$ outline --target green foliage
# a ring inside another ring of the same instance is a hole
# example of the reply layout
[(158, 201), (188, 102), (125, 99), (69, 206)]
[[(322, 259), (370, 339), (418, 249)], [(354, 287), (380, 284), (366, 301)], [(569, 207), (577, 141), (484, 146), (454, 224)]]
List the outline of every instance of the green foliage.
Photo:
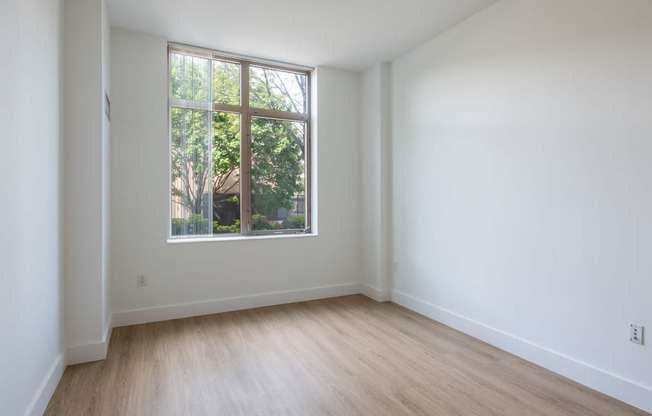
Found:
[(238, 64), (214, 60), (212, 64), (213, 66), (213, 83), (212, 87), (213, 93), (213, 102), (223, 104), (236, 105), (240, 105), (240, 67)]
[(213, 118), (213, 204), (224, 201), (238, 202), (237, 197), (229, 196), (239, 192), (240, 145), (240, 119), (238, 114), (219, 112), (214, 112)]
[(250, 66), (249, 77), (250, 75), (250, 105), (253, 107), (284, 111), (288, 111), (296, 113), (304, 113), (306, 110), (306, 99), (307, 77), (301, 74), (253, 66)]
[(188, 230), (189, 234), (207, 234), (209, 230), (209, 219), (205, 218), (201, 215), (197, 214), (194, 214), (189, 217), (188, 222)]
[(172, 98), (177, 98), (198, 101), (209, 101), (208, 91), (209, 91), (210, 78), (211, 63), (209, 59), (193, 56), (173, 53), (170, 58), (171, 84), (171, 94)]
[(171, 233), (173, 236), (186, 234), (185, 233), (186, 225), (187, 225), (187, 221), (186, 219), (178, 218), (172, 218), (171, 223), (172, 227), (171, 228)]
[(279, 228), (277, 223), (267, 220), (266, 216), (260, 215), (261, 214), (256, 214), (251, 216), (251, 228), (254, 230), (269, 230)]
[[(217, 112), (172, 107), (171, 112), (171, 137), (172, 193), (174, 201), (193, 214), (205, 217), (212, 203), (216, 220), (222, 202), (239, 203), (240, 167), (240, 115), (232, 113)], [(279, 208), (292, 210), (292, 196), (304, 193), (304, 180), (305, 128), (303, 123), (257, 118), (253, 118), (251, 123), (252, 153), (251, 165), (253, 210), (255, 214), (272, 215)], [(173, 53), (171, 57), (171, 97), (196, 101), (236, 105), (240, 104), (240, 68), (238, 64)], [(250, 70), (250, 104), (255, 107), (296, 112), (306, 112), (306, 96), (307, 76), (252, 66)], [(239, 224), (212, 226), (220, 232), (239, 232)], [(184, 220), (176, 219), (173, 229), (185, 229)], [(260, 221), (260, 228), (266, 225)]]
[(257, 118), (253, 118), (252, 123), (252, 183), (253, 205), (256, 212), (269, 215), (279, 208), (292, 210), (292, 196), (305, 192), (302, 176), (304, 170), (302, 141), (295, 138), (300, 136), (303, 140), (303, 126), (296, 126), (294, 122)]
[[(251, 123), (252, 141), (252, 182), (253, 208), (255, 212), (271, 216), (277, 208), (292, 209), (292, 196), (305, 192), (303, 181), (305, 146), (305, 127), (303, 123), (259, 118), (253, 118)], [(299, 113), (306, 111), (306, 97), (307, 77), (303, 75), (252, 66), (250, 70), (250, 104), (254, 107)]]
[(217, 221), (213, 221), (213, 233), (215, 234), (234, 233), (240, 233), (240, 221), (238, 218), (233, 225), (228, 225), (220, 226)]
[(291, 224), (291, 228), (297, 229), (301, 229), (305, 228), (305, 217), (301, 216), (292, 216), (290, 220)]
[(192, 214), (188, 219), (178, 218), (172, 218), (172, 235), (203, 235), (209, 233), (209, 220), (197, 214)]
[(172, 108), (171, 115), (171, 145), (172, 181), (173, 185), (172, 195), (178, 197), (182, 205), (186, 207), (194, 214), (200, 214), (207, 211), (209, 179), (210, 172), (206, 168), (210, 160), (210, 144), (208, 140), (208, 111)]

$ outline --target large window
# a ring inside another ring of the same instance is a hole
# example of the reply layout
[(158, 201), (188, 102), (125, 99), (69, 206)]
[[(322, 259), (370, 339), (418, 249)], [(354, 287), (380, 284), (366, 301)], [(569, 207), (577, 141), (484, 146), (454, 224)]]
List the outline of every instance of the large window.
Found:
[(185, 47), (169, 46), (169, 84), (171, 237), (201, 237), (240, 234), (245, 235), (310, 232), (310, 72), (230, 57)]

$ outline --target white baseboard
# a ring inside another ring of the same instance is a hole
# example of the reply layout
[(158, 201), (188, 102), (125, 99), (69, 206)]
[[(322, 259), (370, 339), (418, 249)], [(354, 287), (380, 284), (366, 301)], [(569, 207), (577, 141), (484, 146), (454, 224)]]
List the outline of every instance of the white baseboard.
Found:
[(64, 356), (62, 353), (54, 362), (43, 380), (36, 393), (25, 414), (27, 416), (42, 416), (61, 378), (65, 369), (65, 363)]
[(106, 358), (111, 335), (113, 327), (113, 317), (111, 317), (104, 328), (102, 341), (96, 343), (92, 343), (68, 347), (66, 351), (66, 365), (72, 365), (95, 361), (103, 360)]
[(343, 284), (279, 292), (275, 292), (246, 296), (228, 298), (199, 302), (123, 311), (113, 314), (113, 325), (117, 327), (152, 322), (240, 310), (290, 303), (348, 295), (361, 293), (360, 283)]
[(391, 294), (389, 289), (380, 289), (374, 286), (364, 283), (360, 283), (360, 293), (378, 302), (386, 302), (390, 300)]
[(67, 364), (72, 365), (89, 362), (101, 360), (106, 358), (108, 347), (108, 341), (101, 341), (103, 342), (92, 343), (74, 346), (67, 348)]
[(549, 350), (543, 347), (442, 308), (398, 291), (392, 291), (392, 301), (400, 305), (513, 354), (605, 394), (648, 412), (652, 413), (652, 388), (639, 384), (554, 351)]

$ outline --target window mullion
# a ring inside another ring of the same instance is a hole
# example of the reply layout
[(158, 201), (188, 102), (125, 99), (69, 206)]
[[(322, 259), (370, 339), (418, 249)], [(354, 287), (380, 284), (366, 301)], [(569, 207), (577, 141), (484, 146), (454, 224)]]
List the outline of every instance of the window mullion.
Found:
[(223, 112), (238, 113), (242, 113), (243, 111), (243, 107), (241, 106), (237, 106), (233, 105), (216, 103), (212, 103), (211, 106), (213, 112)]
[[(208, 174), (208, 193), (209, 191), (208, 200), (208, 215), (209, 223), (208, 227), (211, 235), (213, 234), (213, 225), (214, 217), (213, 219), (214, 195), (214, 187), (213, 174), (214, 170), (213, 149), (213, 119), (214, 115), (212, 111), (208, 111), (208, 124), (207, 128), (208, 132), (208, 159), (210, 168)], [(212, 103), (213, 99), (213, 94), (212, 90), (213, 82), (213, 65), (212, 60), (208, 60), (208, 94), (207, 101)]]
[(308, 113), (291, 113), (293, 112), (275, 110), (258, 108), (251, 108), (250, 110), (251, 114), (259, 117), (275, 119), (282, 120), (293, 120), (302, 121), (306, 122), (309, 121), (309, 117)]
[(251, 214), (251, 116), (249, 106), (249, 64), (244, 61), (241, 65), (241, 107), (243, 110), (241, 114), (241, 131), (240, 170), (240, 188), (241, 230), (242, 235), (249, 235), (251, 230), (250, 224)]
[(305, 173), (305, 198), (304, 202), (305, 216), (305, 232), (312, 232), (312, 149), (312, 145), (311, 141), (312, 135), (312, 120), (310, 120), (312, 108), (311, 74), (307, 73), (306, 86), (307, 84), (305, 105), (308, 116), (308, 121), (306, 124), (306, 133), (304, 161)]

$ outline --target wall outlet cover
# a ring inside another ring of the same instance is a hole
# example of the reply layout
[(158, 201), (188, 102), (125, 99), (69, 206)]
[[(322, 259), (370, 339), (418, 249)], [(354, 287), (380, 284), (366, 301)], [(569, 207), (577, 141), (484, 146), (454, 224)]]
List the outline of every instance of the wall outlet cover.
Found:
[(638, 325), (630, 324), (629, 332), (629, 336), (630, 342), (642, 345), (644, 341), (643, 338), (644, 327)]
[(145, 275), (143, 274), (139, 274), (137, 280), (137, 285), (140, 286), (147, 286), (147, 279)]

